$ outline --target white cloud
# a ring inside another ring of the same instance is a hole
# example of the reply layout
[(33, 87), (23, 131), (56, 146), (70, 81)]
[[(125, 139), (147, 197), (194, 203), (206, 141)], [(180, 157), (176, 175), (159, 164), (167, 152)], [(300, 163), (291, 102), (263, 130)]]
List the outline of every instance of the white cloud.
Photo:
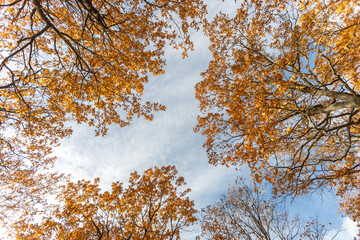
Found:
[(341, 219), (341, 223), (338, 228), (335, 228), (330, 231), (329, 232), (326, 239), (331, 240), (353, 240), (356, 235), (358, 231), (357, 230), (356, 223), (351, 220), (350, 218), (346, 217), (345, 217)]
[[(346, 233), (348, 237), (346, 239), (352, 239), (350, 238), (355, 237), (358, 232), (358, 229), (355, 222), (350, 219), (351, 218), (346, 217), (344, 219), (343, 217), (342, 228), (343, 228), (345, 233)], [(344, 239), (346, 238), (342, 238)]]

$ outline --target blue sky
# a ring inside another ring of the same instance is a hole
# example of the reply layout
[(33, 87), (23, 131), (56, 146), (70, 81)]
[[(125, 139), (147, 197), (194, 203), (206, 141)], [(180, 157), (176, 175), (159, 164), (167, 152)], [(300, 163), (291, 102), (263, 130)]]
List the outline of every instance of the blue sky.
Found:
[[(165, 75), (151, 78), (144, 91), (144, 100), (150, 100), (166, 105), (167, 111), (155, 113), (155, 119), (151, 122), (141, 119), (136, 119), (130, 127), (122, 128), (113, 125), (105, 137), (95, 137), (94, 129), (84, 125), (73, 125), (74, 133), (70, 138), (62, 141), (61, 147), (55, 149), (54, 153), (58, 158), (55, 168), (61, 172), (72, 174), (72, 180), (84, 179), (92, 179), (96, 177), (100, 177), (103, 190), (109, 189), (113, 181), (120, 181), (126, 183), (131, 172), (136, 171), (140, 173), (145, 170), (154, 166), (175, 165), (180, 175), (184, 176), (188, 187), (192, 189), (190, 196), (195, 202), (197, 210), (218, 200), (221, 194), (225, 194), (229, 186), (242, 172), (221, 166), (215, 167), (209, 164), (203, 146), (204, 138), (199, 134), (194, 134), (193, 129), (196, 125), (196, 118), (199, 113), (194, 87), (197, 82), (201, 80), (200, 73), (206, 70), (211, 55), (208, 49), (208, 41), (201, 32), (193, 33), (192, 39), (195, 44), (195, 51), (190, 53), (188, 58), (182, 60), (181, 53), (170, 48), (166, 52), (166, 59), (167, 63)], [(347, 219), (342, 219), (337, 213), (337, 203), (331, 195), (322, 200), (316, 196), (311, 199), (304, 198), (290, 207), (293, 214), (300, 213), (300, 216), (317, 215), (322, 221), (336, 223), (345, 230), (335, 239), (351, 239), (355, 231), (354, 224)], [(234, 2), (223, 3), (219, 1), (207, 0), (209, 16), (213, 16), (215, 12), (221, 9), (226, 12), (234, 11)], [(195, 233), (186, 235), (186, 239), (194, 239)]]

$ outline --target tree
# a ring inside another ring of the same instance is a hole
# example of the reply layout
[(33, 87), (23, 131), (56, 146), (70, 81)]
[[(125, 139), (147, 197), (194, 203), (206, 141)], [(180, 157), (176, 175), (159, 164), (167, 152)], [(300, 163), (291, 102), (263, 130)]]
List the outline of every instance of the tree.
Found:
[(196, 87), (197, 95), (203, 115), (199, 117), (197, 130), (207, 137), (205, 145), (211, 164), (238, 165), (247, 164), (250, 168), (255, 181), (260, 182), (265, 179), (274, 185), (274, 193), (298, 195), (307, 193), (330, 186), (336, 187), (338, 195), (342, 198), (347, 213), (356, 221), (360, 216), (359, 192), (360, 188), (359, 180), (360, 162), (358, 153), (360, 132), (359, 58), (360, 42), (358, 1), (348, 0), (313, 1), (303, 0), (286, 1), (271, 0), (266, 1), (246, 0), (239, 3), (239, 7), (232, 17), (221, 13), (205, 25), (205, 32), (210, 38), (213, 57), (206, 72), (202, 73), (203, 79)]
[(200, 220), (202, 228), (202, 235), (205, 239), (228, 240), (238, 239), (251, 240), (269, 240), (273, 239), (286, 240), (306, 239), (313, 240), (318, 240), (325, 239), (328, 229), (323, 225), (314, 219), (305, 222), (297, 217), (291, 219), (288, 212), (285, 208), (284, 202), (278, 198), (267, 198), (264, 193), (256, 192), (250, 187), (245, 184), (243, 178), (237, 180), (235, 185), (230, 188), (226, 196), (223, 196), (220, 201), (202, 210), (202, 217)]
[(30, 223), (25, 220), (17, 223), (16, 234), (17, 239), (129, 239), (180, 239), (180, 233), (185, 227), (189, 227), (196, 222), (194, 204), (186, 195), (191, 190), (180, 191), (185, 184), (183, 177), (178, 177), (174, 166), (147, 169), (141, 177), (135, 172), (131, 174), (128, 186), (125, 190), (120, 182), (113, 183), (111, 192), (101, 192), (99, 185), (99, 179), (95, 179), (94, 183), (83, 180), (76, 183), (70, 182), (62, 188), (57, 196), (59, 203), (53, 209), (49, 215), (44, 217), (41, 223)]
[(129, 1), (115, 0), (0, 0), (0, 166), (0, 209), (9, 198), (14, 203), (6, 209), (16, 208), (21, 198), (28, 194), (32, 195), (42, 189), (41, 183), (52, 177), (43, 173), (44, 169), (49, 168), (54, 161), (49, 155), (53, 147), (59, 145), (59, 140), (70, 135), (72, 131), (65, 122), (87, 123), (91, 126), (96, 126), (96, 135), (105, 135), (109, 124), (116, 124), (122, 127), (128, 125), (135, 116), (151, 120), (153, 111), (164, 110), (164, 106), (154, 103), (141, 101), (141, 96), (149, 75), (163, 74), (165, 62), (163, 58), (165, 44), (168, 43), (174, 47), (183, 49), (184, 55), (193, 48), (189, 38), (189, 28), (198, 29), (198, 25), (206, 12), (205, 5), (199, 0), (172, 1), (168, 0), (133, 0)]

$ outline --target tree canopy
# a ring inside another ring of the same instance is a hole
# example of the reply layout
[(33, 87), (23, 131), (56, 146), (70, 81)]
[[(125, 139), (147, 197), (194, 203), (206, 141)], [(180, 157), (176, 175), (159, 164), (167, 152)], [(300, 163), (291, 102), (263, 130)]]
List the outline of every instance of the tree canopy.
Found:
[(54, 162), (54, 158), (49, 156), (53, 147), (59, 145), (59, 140), (70, 135), (71, 131), (67, 122), (87, 123), (91, 126), (96, 126), (96, 135), (105, 135), (109, 124), (128, 126), (134, 117), (143, 117), (149, 120), (153, 118), (152, 112), (166, 109), (162, 105), (141, 100), (144, 85), (148, 80), (149, 75), (163, 74), (165, 62), (163, 56), (166, 43), (183, 50), (184, 57), (192, 47), (189, 34), (190, 28), (199, 29), (198, 25), (206, 12), (205, 6), (201, 0), (182, 1), (160, 0), (134, 0), (130, 1), (116, 0), (0, 0), (0, 169), (0, 208), (6, 205), (6, 210), (19, 207), (22, 198), (29, 194), (33, 196), (41, 191), (50, 180), (56, 180), (55, 176), (44, 175), (44, 170)]
[(197, 98), (200, 102), (203, 115), (199, 117), (197, 130), (207, 137), (205, 145), (211, 164), (237, 165), (247, 164), (252, 170), (253, 177), (258, 183), (265, 179), (273, 184), (275, 193), (288, 194), (304, 194), (326, 186), (334, 186), (342, 199), (347, 212), (355, 221), (360, 215), (359, 201), (360, 181), (359, 139), (360, 135), (360, 94), (359, 61), (360, 39), (359, 24), (360, 14), (358, 1), (352, 0), (309, 1), (305, 0), (282, 1), (276, 0), (261, 1), (255, 0), (240, 1), (236, 13), (232, 16), (221, 13), (205, 25), (205, 32), (210, 38), (213, 57), (206, 72), (202, 73), (203, 79), (197, 86)]
[(156, 167), (146, 170), (142, 176), (135, 172), (131, 174), (128, 187), (124, 188), (122, 183), (117, 182), (113, 183), (111, 191), (102, 192), (99, 187), (99, 178), (92, 182), (83, 180), (76, 183), (70, 182), (61, 188), (57, 196), (59, 203), (52, 206), (52, 210), (40, 223), (30, 222), (26, 219), (17, 223), (16, 232), (17, 239), (125, 239), (143, 239), (147, 240), (156, 239), (180, 239), (180, 232), (196, 222), (194, 204), (187, 196), (189, 189), (183, 189), (185, 184), (183, 177), (178, 177), (174, 165), (160, 168)]
[[(60, 205), (46, 205), (44, 195), (55, 192), (59, 183), (67, 178), (63, 175), (49, 172), (56, 159), (52, 154), (52, 149), (59, 145), (60, 140), (73, 134), (69, 122), (84, 123), (94, 127), (96, 135), (106, 135), (109, 125), (128, 126), (134, 118), (153, 119), (154, 112), (166, 110), (164, 105), (142, 99), (144, 88), (150, 77), (165, 73), (164, 51), (168, 46), (181, 50), (184, 58), (193, 47), (190, 37), (190, 29), (200, 30), (201, 24), (210, 40), (213, 59), (196, 87), (196, 94), (203, 115), (199, 116), (196, 129), (207, 138), (205, 144), (210, 163), (236, 166), (247, 165), (255, 182), (260, 184), (264, 181), (272, 183), (274, 195), (295, 195), (306, 194), (329, 187), (334, 188), (341, 201), (341, 208), (355, 221), (360, 220), (360, 162), (358, 153), (360, 145), (360, 85), (359, 68), (360, 36), (359, 32), (360, 6), (357, 0), (291, 0), (250, 0), (238, 1), (239, 6), (232, 15), (220, 13), (211, 21), (205, 20), (206, 5), (200, 0), (0, 0), (0, 222), (11, 224), (10, 218), (16, 218), (15, 237), (27, 239), (69, 238), (74, 239), (180, 239), (180, 230), (195, 223), (193, 204), (186, 196), (188, 190), (179, 191), (185, 180), (177, 178), (174, 166), (146, 170), (143, 176), (132, 173), (128, 188), (124, 189), (121, 183), (114, 183), (112, 192), (102, 192), (99, 187), (99, 180), (71, 182), (61, 188), (57, 196)], [(255, 235), (259, 238), (279, 234), (273, 229), (288, 224), (287, 215), (277, 215), (273, 201), (260, 201), (266, 208), (256, 207), (258, 216), (248, 218), (260, 228), (260, 232), (243, 231), (239, 225), (234, 233), (251, 239)], [(224, 198), (218, 206), (204, 210), (209, 217), (202, 230), (217, 234), (213, 229), (228, 231), (228, 225), (221, 226), (221, 221), (228, 222), (227, 208), (238, 207)], [(240, 192), (246, 200), (259, 205), (259, 195), (253, 196), (250, 189), (240, 188)], [(33, 221), (38, 212), (49, 213), (39, 222)], [(303, 234), (308, 234), (315, 225), (311, 224)], [(317, 228), (319, 238), (323, 232)]]

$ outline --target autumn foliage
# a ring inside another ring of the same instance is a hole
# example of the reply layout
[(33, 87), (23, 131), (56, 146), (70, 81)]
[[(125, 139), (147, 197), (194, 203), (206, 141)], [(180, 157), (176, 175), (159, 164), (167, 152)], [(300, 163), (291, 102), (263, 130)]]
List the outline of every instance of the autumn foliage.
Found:
[(165, 45), (169, 44), (183, 50), (184, 56), (192, 47), (189, 34), (189, 28), (199, 29), (198, 25), (206, 12), (205, 7), (201, 0), (181, 1), (159, 0), (133, 0), (129, 1), (115, 0), (0, 0), (0, 182), (0, 208), (6, 206), (2, 212), (19, 207), (22, 197), (38, 194), (59, 176), (44, 175), (44, 170), (52, 165), (54, 158), (49, 156), (53, 147), (59, 145), (59, 140), (70, 135), (71, 131), (67, 122), (87, 123), (91, 126), (96, 126), (96, 135), (105, 135), (109, 124), (116, 124), (122, 127), (128, 125), (134, 117), (143, 117), (151, 121), (153, 111), (164, 110), (164, 105), (142, 101), (141, 96), (149, 75), (163, 74), (165, 62), (163, 57)]
[(211, 164), (238, 165), (246, 164), (251, 168), (253, 177), (256, 182), (267, 180), (273, 184), (275, 193), (296, 195), (311, 192), (322, 187), (333, 186), (342, 199), (345, 211), (355, 220), (360, 217), (359, 196), (360, 186), (359, 182), (360, 162), (359, 158), (360, 116), (360, 85), (359, 66), (360, 36), (359, 25), (360, 14), (358, 1), (352, 0), (309, 1), (305, 0), (288, 1), (270, 0), (264, 1), (247, 0), (238, 2), (239, 7), (233, 16), (220, 13), (213, 20), (205, 25), (205, 32), (210, 38), (213, 57), (206, 72), (203, 73), (203, 80), (197, 86), (197, 98), (201, 104), (201, 109), (204, 114), (199, 119), (197, 130), (208, 138), (205, 144)]
[(111, 191), (102, 192), (99, 187), (99, 178), (92, 182), (83, 180), (76, 183), (70, 182), (61, 188), (60, 192), (57, 196), (59, 203), (53, 206), (49, 216), (45, 216), (41, 223), (30, 223), (26, 221), (18, 222), (16, 230), (18, 239), (126, 239), (150, 239), (180, 239), (180, 232), (196, 222), (194, 204), (186, 195), (190, 190), (184, 188), (185, 183), (183, 178), (177, 176), (177, 170), (172, 165), (167, 167), (147, 169), (141, 177), (135, 172), (131, 174), (128, 187), (123, 187), (123, 183), (113, 182)]
[[(271, 0), (238, 0), (238, 9), (231, 15), (220, 13), (211, 21), (205, 21), (206, 7), (202, 0), (0, 0), (0, 221), (6, 225), (12, 224), (11, 218), (16, 219), (13, 234), (20, 239), (179, 239), (181, 230), (195, 223), (193, 203), (186, 196), (189, 190), (179, 190), (185, 183), (172, 166), (146, 170), (143, 176), (133, 173), (126, 189), (118, 182), (113, 184), (112, 191), (102, 192), (99, 187), (99, 180), (71, 182), (56, 191), (58, 184), (65, 179), (64, 175), (49, 172), (56, 158), (50, 154), (62, 139), (71, 135), (70, 121), (95, 127), (96, 135), (106, 135), (109, 125), (128, 126), (134, 118), (141, 117), (152, 121), (154, 112), (165, 110), (165, 106), (142, 99), (143, 90), (150, 77), (165, 73), (164, 49), (169, 45), (182, 51), (184, 58), (193, 47), (189, 33), (190, 29), (200, 30), (200, 23), (210, 40), (213, 59), (196, 87), (196, 94), (202, 112), (195, 130), (201, 132), (207, 139), (205, 145), (210, 163), (237, 166), (248, 165), (255, 183), (271, 182), (274, 195), (299, 195), (330, 187), (335, 189), (345, 213), (355, 221), (360, 219), (360, 162), (359, 158), (360, 136), (360, 77), (359, 73), (360, 47), (360, 7), (357, 0), (295, 0), (291, 1)], [(251, 202), (259, 214), (252, 222), (269, 230), (265, 234), (261, 228), (257, 238), (265, 238), (277, 234), (273, 227), (297, 224), (288, 222), (287, 214), (279, 215), (273, 202), (263, 200), (243, 186), (228, 193), (244, 199), (240, 206), (232, 196), (205, 210), (204, 233), (216, 239), (231, 239), (243, 234), (244, 238), (252, 239), (255, 233), (229, 222), (230, 210), (235, 212)], [(59, 204), (47, 205), (43, 196), (56, 192)], [(309, 232), (315, 224), (310, 223), (302, 236), (312, 237)], [(35, 215), (47, 213), (41, 221), (36, 221)], [(323, 235), (320, 227), (317, 231), (320, 240)], [(232, 231), (234, 235), (225, 236)], [(239, 225), (243, 218), (238, 218)]]

